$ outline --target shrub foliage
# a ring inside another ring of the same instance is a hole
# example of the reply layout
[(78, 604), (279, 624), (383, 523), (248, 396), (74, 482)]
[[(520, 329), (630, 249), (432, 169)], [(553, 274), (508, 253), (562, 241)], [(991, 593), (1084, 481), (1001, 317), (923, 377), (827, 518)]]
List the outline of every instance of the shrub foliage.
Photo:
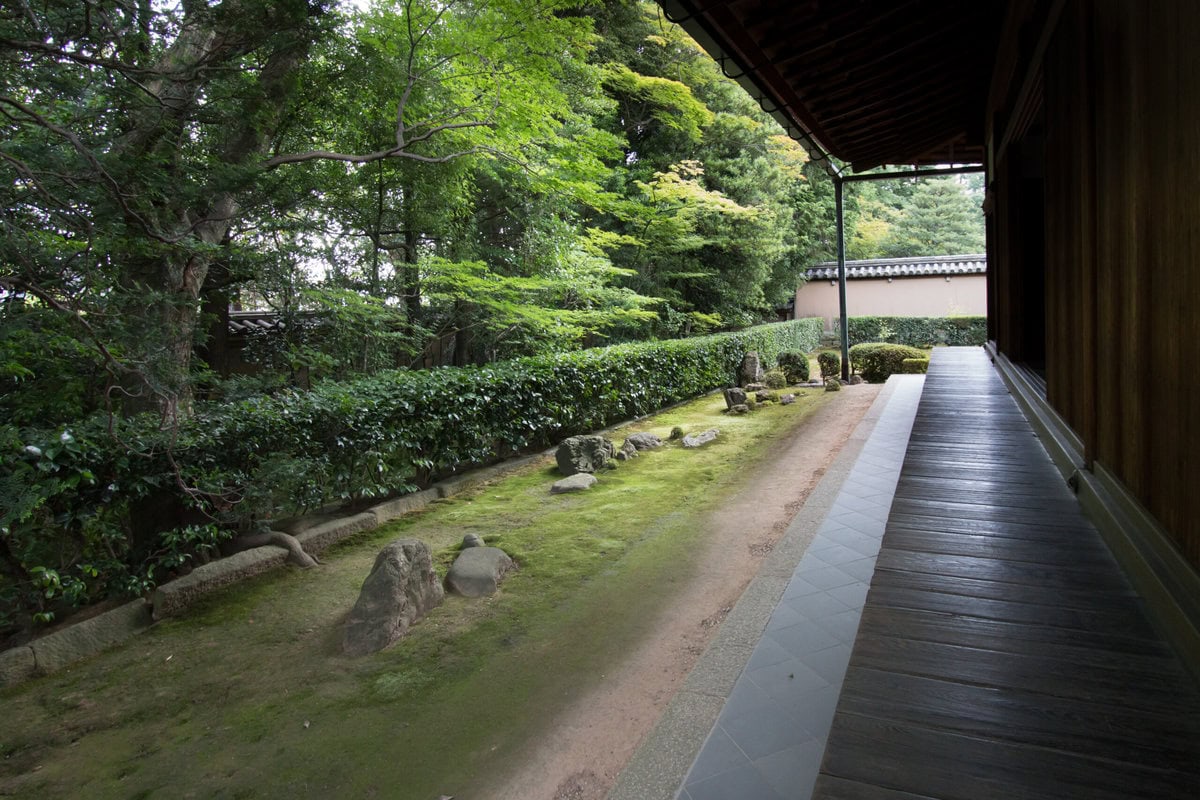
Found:
[(885, 343), (862, 343), (849, 348), (851, 367), (867, 381), (873, 383), (886, 381), (892, 374), (903, 373), (904, 360), (926, 359), (926, 353), (910, 346)]
[(930, 347), (939, 345), (962, 346), (981, 346), (987, 342), (986, 317), (977, 316), (927, 317), (889, 317), (861, 316), (848, 318), (849, 341), (852, 346), (862, 343), (881, 342), (907, 345), (913, 347)]
[(234, 533), (335, 501), (359, 501), (412, 491), (436, 477), (648, 413), (732, 382), (745, 353), (754, 349), (768, 363), (782, 352), (815, 349), (821, 332), (820, 319), (808, 319), (697, 338), (615, 346), (464, 368), (385, 372), (350, 382), (324, 382), (305, 392), (291, 391), (202, 408), (177, 430), (161, 430), (158, 417), (109, 418), (98, 415), (66, 428), (40, 429), (0, 425), (0, 548), (0, 635), (18, 622), (48, 621), (57, 609), (110, 595), (139, 595), (211, 551)]
[(830, 378), (839, 378), (841, 371), (841, 360), (840, 355), (834, 352), (824, 351), (818, 354), (817, 359), (822, 379), (826, 380)]
[(779, 354), (777, 361), (779, 368), (783, 371), (788, 384), (798, 384), (809, 380), (810, 370), (807, 354), (801, 352), (787, 351)]

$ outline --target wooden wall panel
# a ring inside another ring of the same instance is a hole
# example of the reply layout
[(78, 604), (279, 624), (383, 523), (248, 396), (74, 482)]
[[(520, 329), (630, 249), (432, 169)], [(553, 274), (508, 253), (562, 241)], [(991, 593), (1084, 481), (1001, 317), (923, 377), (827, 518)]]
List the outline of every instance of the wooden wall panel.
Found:
[[(1135, 4), (1116, 0), (1074, 1), (1067, 4), (1045, 56), (1047, 153), (1046, 169), (1047, 398), (1084, 440), (1088, 457), (1113, 472), (1162, 524), (1193, 565), (1200, 567), (1200, 443), (1197, 407), (1200, 402), (1200, 46), (1200, 3)], [(997, 309), (1001, 319), (1012, 313)]]
[(1080, 345), (1096, 341), (1094, 240), (1095, 234), (1094, 108), (1089, 93), (1080, 91), (1093, 69), (1089, 26), (1084, 18), (1081, 25), (1060, 25), (1047, 52), (1044, 74), (1046, 82), (1046, 183), (1047, 399), (1085, 442), (1085, 461), (1092, 462), (1096, 433), (1095, 392), (1098, 348)]

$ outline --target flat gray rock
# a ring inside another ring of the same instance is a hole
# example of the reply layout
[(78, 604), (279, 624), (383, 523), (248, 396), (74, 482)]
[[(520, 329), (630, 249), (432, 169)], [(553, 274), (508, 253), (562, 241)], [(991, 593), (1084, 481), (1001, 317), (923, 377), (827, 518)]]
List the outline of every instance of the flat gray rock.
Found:
[(554, 494), (583, 491), (587, 490), (597, 483), (598, 479), (593, 475), (588, 473), (579, 473), (560, 480), (552, 485), (550, 492)]
[(626, 444), (632, 445), (636, 450), (641, 451), (648, 450), (662, 446), (663, 442), (659, 436), (649, 433), (643, 432), (630, 435), (626, 440)]
[(484, 541), (477, 533), (469, 533), (465, 535), (461, 544), (461, 549), (465, 549), (473, 547), (479, 547), (484, 546)]
[(788, 405), (794, 403), (796, 398), (795, 394), (788, 393), (781, 396), (780, 401), (781, 405)]
[[(427, 544), (416, 539), (409, 538), (393, 541), (379, 553), (370, 574), (364, 582), (358, 599), (345, 624), (342, 651), (351, 656), (367, 655), (383, 649), (407, 633), (410, 626), (442, 602), (445, 593), (432, 567), (431, 553)], [(470, 548), (467, 553), (487, 548)]]
[(504, 577), (516, 565), (502, 549), (487, 546), (467, 549), (461, 552), (450, 569), (445, 581), (447, 589), (463, 596), (474, 598), (487, 596), (495, 593)]
[(682, 441), (682, 445), (687, 448), (696, 448), (714, 440), (719, 434), (719, 429), (710, 429), (703, 432), (695, 434), (690, 434), (684, 437)]

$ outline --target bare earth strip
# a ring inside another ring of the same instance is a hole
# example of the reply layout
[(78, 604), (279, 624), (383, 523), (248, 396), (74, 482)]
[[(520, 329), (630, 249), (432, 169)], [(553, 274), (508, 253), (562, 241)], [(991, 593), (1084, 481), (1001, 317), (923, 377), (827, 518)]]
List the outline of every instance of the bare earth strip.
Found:
[(882, 386), (863, 385), (847, 388), (837, 403), (828, 404), (767, 452), (726, 504), (707, 521), (711, 528), (699, 570), (666, 607), (639, 646), (593, 690), (575, 699), (543, 733), (505, 783), (489, 796), (498, 800), (602, 800), (645, 735), (650, 731), (708, 644), (722, 620), (753, 578), (766, 554), (776, 544), (874, 400)]

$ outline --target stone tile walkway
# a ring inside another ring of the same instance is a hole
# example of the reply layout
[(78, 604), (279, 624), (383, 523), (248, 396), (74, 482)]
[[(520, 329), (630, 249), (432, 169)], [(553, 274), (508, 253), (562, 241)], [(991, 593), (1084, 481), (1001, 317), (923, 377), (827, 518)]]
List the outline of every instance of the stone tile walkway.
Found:
[(811, 795), (845, 674), (922, 389), (922, 380), (899, 378), (886, 407), (816, 535), (795, 571), (700, 753), (685, 778), (678, 795), (682, 800), (800, 800)]
[(924, 380), (923, 376), (894, 376), (737, 604), (657, 726), (617, 780), (608, 800), (773, 800), (809, 798), (815, 782), (880, 545)]

